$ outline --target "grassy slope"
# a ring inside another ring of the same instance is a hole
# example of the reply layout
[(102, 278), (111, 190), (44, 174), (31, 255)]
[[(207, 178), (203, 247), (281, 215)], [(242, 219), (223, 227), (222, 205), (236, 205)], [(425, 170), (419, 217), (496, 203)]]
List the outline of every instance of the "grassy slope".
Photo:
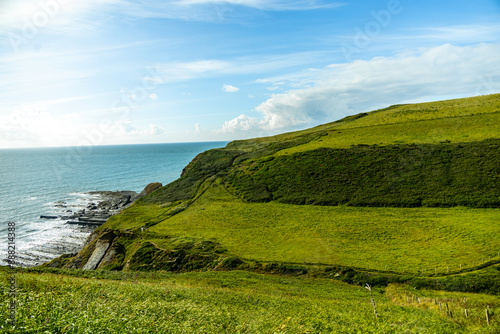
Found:
[(331, 127), (325, 136), (311, 142), (278, 152), (276, 155), (282, 155), (296, 153), (324, 147), (333, 148), (348, 148), (352, 145), (364, 144), (369, 145), (384, 145), (409, 143), (424, 144), (433, 144), (448, 140), (454, 143), (478, 141), (494, 138), (498, 138), (500, 131), (500, 112), (446, 118), (415, 121), (409, 127), (407, 123), (396, 123), (353, 127), (363, 120), (369, 121), (370, 117), (360, 119), (355, 122), (348, 122)]
[(149, 233), (173, 236), (188, 236), (207, 240), (213, 238), (229, 249), (230, 253), (249, 259), (261, 261), (279, 261), (291, 263), (316, 263), (350, 265), (360, 268), (385, 269), (400, 272), (415, 272), (424, 269), (445, 273), (449, 268), (456, 269), (462, 264), (464, 268), (479, 264), (490, 256), (497, 257), (497, 251), (500, 247), (500, 239), (496, 238), (500, 233), (499, 214), (497, 210), (457, 208), (446, 210), (435, 208), (357, 208), (342, 206), (327, 207), (323, 206), (303, 206), (274, 203), (245, 203), (231, 195), (216, 181), (203, 196), (182, 213), (150, 228)]
[[(480, 295), (415, 291), (404, 286), (392, 286), (387, 293), (380, 289), (375, 289), (374, 298), (380, 318), (375, 320), (368, 291), (362, 287), (356, 287), (327, 279), (312, 279), (269, 276), (238, 271), (228, 272), (210, 272), (179, 274), (157, 273), (141, 273), (133, 274), (106, 272), (95, 273), (75, 272), (34, 273), (17, 274), (17, 324), (15, 329), (6, 323), (8, 311), (7, 272), (0, 270), (0, 327), (3, 333), (280, 333), (404, 333), (490, 333), (500, 329), (498, 320), (494, 318), (488, 328), (482, 315), (488, 304), (492, 313), (500, 311), (500, 302), (491, 296)], [(443, 303), (447, 302), (454, 313), (454, 320), (449, 318), (436, 307), (431, 307), (424, 297), (432, 297)], [(416, 296), (421, 299), (423, 304), (407, 303), (405, 296)], [(464, 306), (469, 309), (470, 317), (466, 320), (462, 313)], [(467, 299), (466, 305), (457, 301)]]

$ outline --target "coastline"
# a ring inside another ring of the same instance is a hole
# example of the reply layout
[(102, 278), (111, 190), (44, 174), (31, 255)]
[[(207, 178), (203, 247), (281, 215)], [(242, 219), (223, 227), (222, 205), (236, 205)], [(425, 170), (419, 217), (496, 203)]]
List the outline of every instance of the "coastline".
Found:
[(88, 195), (87, 203), (81, 208), (74, 209), (75, 207), (63, 201), (56, 202), (56, 206), (59, 210), (58, 214), (50, 215), (40, 215), (40, 219), (48, 221), (55, 220), (64, 222), (60, 228), (71, 228), (74, 233), (59, 240), (49, 242), (42, 245), (37, 245), (27, 251), (18, 254), (15, 263), (18, 267), (35, 267), (51, 261), (63, 255), (75, 255), (81, 250), (88, 238), (96, 228), (104, 224), (108, 218), (120, 213), (124, 209), (132, 205), (135, 201), (162, 186), (161, 183), (151, 183), (142, 192), (138, 193), (134, 191), (90, 191), (82, 194)]

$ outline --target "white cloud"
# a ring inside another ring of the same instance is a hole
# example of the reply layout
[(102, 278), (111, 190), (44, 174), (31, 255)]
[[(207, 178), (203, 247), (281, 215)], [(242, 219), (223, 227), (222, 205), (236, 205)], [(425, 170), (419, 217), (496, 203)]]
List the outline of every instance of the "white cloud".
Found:
[(70, 33), (74, 35), (85, 34), (89, 32), (97, 32), (99, 27), (106, 22), (107, 17), (106, 13), (114, 11), (121, 6), (125, 4), (125, 0), (89, 0), (85, 1), (75, 0), (69, 0), (13, 1), (6, 0), (0, 13), (0, 27), (4, 35), (6, 31), (10, 41), (15, 44), (21, 41), (25, 41), (36, 37), (40, 34), (49, 30), (58, 33)]
[(233, 133), (237, 131), (248, 131), (253, 130), (260, 127), (260, 123), (257, 119), (249, 117), (243, 114), (229, 121), (226, 121), (222, 128), (219, 132), (226, 133)]
[(111, 121), (105, 118), (98, 124), (86, 121), (77, 113), (73, 113), (62, 115), (56, 115), (50, 112), (45, 105), (32, 104), (6, 115), (0, 115), (0, 148), (5, 147), (55, 146), (90, 146), (108, 144), (119, 144), (135, 142), (139, 139), (145, 141), (153, 141), (155, 137), (164, 133), (164, 128), (155, 124), (151, 124), (146, 127), (138, 127), (128, 118)]
[(318, 0), (296, 0), (292, 1), (280, 0), (87, 0), (83, 1), (79, 0), (3, 0), (0, 13), (0, 36), (7, 32), (10, 39), (13, 33), (18, 37), (31, 39), (40, 33), (47, 30), (57, 33), (69, 33), (73, 35), (79, 35), (99, 32), (107, 25), (111, 16), (123, 15), (134, 18), (170, 18), (211, 22), (215, 21), (219, 22), (224, 21), (237, 22), (234, 18), (236, 8), (248, 8), (266, 11), (308, 10), (323, 8), (332, 8), (342, 6), (342, 3), (330, 3)]
[(160, 64), (155, 67), (155, 71), (161, 77), (161, 81), (165, 83), (169, 82), (173, 82), (181, 80), (187, 80), (212, 75), (215, 73), (225, 73), (233, 66), (229, 62), (218, 60), (199, 60), (201, 61), (169, 63)]
[[(390, 105), (412, 101), (427, 101), (436, 99), (496, 93), (500, 91), (500, 82), (494, 83), (490, 73), (500, 74), (500, 64), (497, 60), (500, 53), (500, 44), (482, 44), (460, 47), (447, 44), (437, 47), (409, 51), (390, 57), (378, 57), (368, 61), (357, 61), (346, 64), (334, 64), (313, 72), (312, 79), (304, 78), (304, 87), (313, 81), (314, 85), (308, 88), (296, 89), (280, 94), (274, 94), (266, 101), (261, 104), (255, 109), (263, 115), (259, 118), (253, 118), (243, 115), (226, 122), (219, 131), (227, 133), (267, 130), (286, 130), (335, 120), (349, 115)], [(261, 81), (268, 84), (273, 79), (265, 79)]]
[(231, 93), (238, 92), (240, 89), (237, 87), (230, 85), (228, 85), (224, 84), (222, 90), (223, 88), (223, 91)]
[(149, 98), (152, 100), (156, 100), (158, 99), (158, 95), (154, 93), (153, 93), (149, 95)]
[[(479, 25), (462, 25), (454, 26), (432, 27), (427, 27), (419, 29), (419, 33), (411, 38), (416, 38), (428, 40), (434, 39), (451, 43), (466, 42), (472, 43), (475, 41), (496, 41), (500, 33), (500, 24), (487, 24)], [(408, 36), (403, 36), (400, 38), (408, 38)]]
[(164, 83), (168, 83), (199, 78), (214, 77), (225, 75), (250, 74), (266, 73), (282, 69), (287, 69), (317, 61), (324, 61), (329, 55), (324, 52), (301, 52), (289, 54), (268, 56), (250, 56), (227, 60), (213, 59), (200, 60), (189, 62), (172, 62), (159, 64), (154, 67), (154, 72), (158, 75), (156, 79)]
[(161, 127), (155, 124), (150, 124), (148, 130), (146, 130), (145, 134), (149, 134), (153, 136), (156, 136), (161, 134), (164, 133), (164, 128)]
[(264, 10), (280, 11), (291, 10), (306, 10), (337, 7), (344, 4), (338, 2), (334, 3), (326, 3), (321, 1), (309, 0), (306, 1), (302, 0), (288, 1), (290, 0), (178, 0), (174, 3), (185, 5), (231, 5), (244, 6)]

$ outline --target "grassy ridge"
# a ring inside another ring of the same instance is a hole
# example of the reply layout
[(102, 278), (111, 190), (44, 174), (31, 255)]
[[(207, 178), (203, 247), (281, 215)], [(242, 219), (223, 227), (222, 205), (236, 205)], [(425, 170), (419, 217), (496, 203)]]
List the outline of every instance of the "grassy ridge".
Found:
[[(65, 272), (17, 274), (17, 323), (15, 329), (6, 323), (8, 301), (7, 288), (7, 274), (3, 269), (0, 273), (0, 327), (4, 333), (233, 333), (403, 333), (489, 333), (499, 328), (498, 320), (494, 317), (489, 328), (478, 320), (468, 322), (449, 319), (435, 310), (403, 305), (394, 300), (395, 296), (409, 293), (405, 287), (398, 286), (391, 290), (392, 294), (386, 295), (383, 290), (376, 289), (374, 295), (375, 301), (380, 318), (375, 320), (368, 291), (362, 287), (356, 287), (326, 279), (312, 279), (270, 276), (236, 271), (177, 274), (159, 273), (95, 273), (96, 278), (79, 277), (78, 272), (71, 272), (72, 276), (64, 275)], [(489, 304), (493, 313), (500, 311), (498, 299), (480, 295), (444, 294), (440, 298), (471, 298), (480, 311)], [(83, 271), (79, 273), (88, 277)]]
[(444, 141), (449, 141), (453, 143), (463, 143), (498, 138), (500, 131), (500, 112), (471, 115), (466, 116), (432, 119), (416, 121), (411, 123), (398, 123), (371, 125), (354, 127), (346, 127), (353, 126), (363, 119), (350, 123), (332, 124), (322, 132), (324, 135), (312, 141), (280, 151), (275, 155), (291, 154), (321, 148), (347, 148), (359, 144), (384, 146), (385, 145), (414, 143), (415, 144), (438, 144)]
[[(397, 141), (406, 143), (410, 142), (433, 143), (452, 138), (447, 138), (442, 136), (453, 136), (458, 141), (466, 141), (467, 135), (471, 136), (472, 140), (482, 140), (490, 138), (498, 138), (499, 126), (497, 121), (500, 110), (500, 94), (492, 94), (492, 95), (416, 104), (398, 105), (366, 113), (346, 117), (340, 120), (304, 130), (282, 134), (270, 137), (262, 137), (249, 140), (233, 142), (231, 146), (234, 149), (240, 145), (247, 146), (251, 144), (256, 145), (288, 141), (318, 133), (333, 135), (333, 140), (326, 147), (346, 148), (350, 146), (362, 143), (367, 144), (391, 144)], [(363, 142), (367, 137), (374, 142)], [(339, 130), (342, 135), (337, 137)], [(306, 149), (314, 149), (314, 146)]]

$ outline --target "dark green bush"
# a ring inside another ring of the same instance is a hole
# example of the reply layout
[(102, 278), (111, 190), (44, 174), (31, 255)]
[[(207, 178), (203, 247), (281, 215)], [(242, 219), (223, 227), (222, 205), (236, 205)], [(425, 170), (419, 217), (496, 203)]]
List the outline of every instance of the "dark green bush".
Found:
[(500, 208), (500, 140), (485, 140), (487, 141), (456, 144), (445, 143), (435, 144), (413, 144), (382, 146), (357, 145), (347, 149), (335, 149), (325, 148), (267, 159), (246, 162), (230, 171), (226, 179), (238, 195), (251, 202), (259, 202), (271, 200), (292, 204), (371, 206), (376, 207), (441, 207), (464, 206), (478, 208)]

